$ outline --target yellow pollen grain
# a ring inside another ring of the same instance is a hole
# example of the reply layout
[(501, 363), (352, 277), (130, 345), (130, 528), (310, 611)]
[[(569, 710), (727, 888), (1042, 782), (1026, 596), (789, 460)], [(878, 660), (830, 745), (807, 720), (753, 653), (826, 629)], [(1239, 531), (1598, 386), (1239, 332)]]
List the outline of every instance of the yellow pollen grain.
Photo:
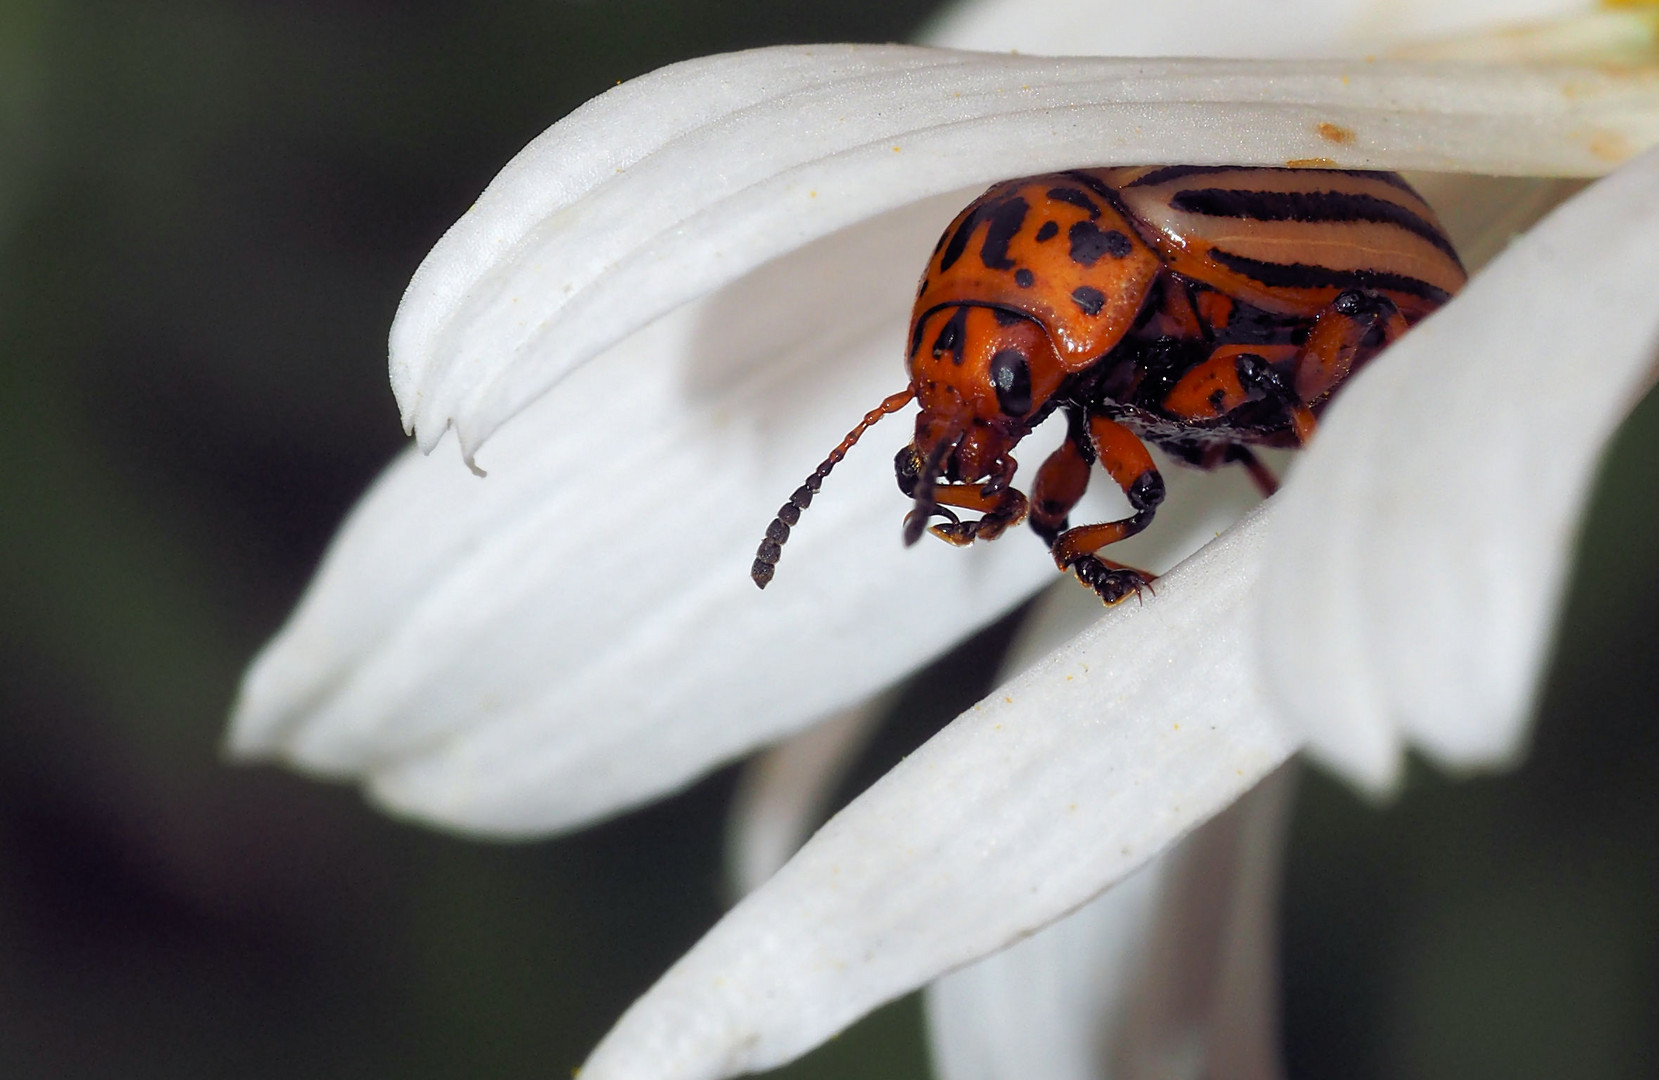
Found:
[(1325, 157), (1311, 157), (1307, 158), (1290, 159), (1285, 162), (1285, 168), (1336, 168), (1338, 163), (1333, 159)]
[(1316, 129), (1321, 138), (1340, 145), (1350, 145), (1356, 140), (1356, 133), (1351, 129), (1328, 122), (1321, 122)]
[(1620, 133), (1606, 130), (1592, 132), (1586, 145), (1591, 154), (1602, 160), (1616, 163), (1626, 161), (1631, 155), (1632, 149), (1627, 138)]

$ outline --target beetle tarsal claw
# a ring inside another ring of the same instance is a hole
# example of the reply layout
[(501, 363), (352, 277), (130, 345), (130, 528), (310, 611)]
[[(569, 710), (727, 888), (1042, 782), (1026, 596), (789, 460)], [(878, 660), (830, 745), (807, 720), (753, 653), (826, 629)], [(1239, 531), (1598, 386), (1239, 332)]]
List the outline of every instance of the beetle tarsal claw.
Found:
[[(939, 536), (961, 545), (972, 541), (972, 532), (963, 540), (952, 539), (940, 530), (954, 530), (973, 529), (973, 524), (964, 526), (956, 514), (947, 508), (936, 505), (929, 507), (917, 506), (908, 513), (904, 520), (904, 542), (906, 546), (911, 546), (918, 542), (924, 532), (930, 531)], [(930, 525), (929, 521), (935, 516), (941, 516), (948, 519), (947, 525)]]

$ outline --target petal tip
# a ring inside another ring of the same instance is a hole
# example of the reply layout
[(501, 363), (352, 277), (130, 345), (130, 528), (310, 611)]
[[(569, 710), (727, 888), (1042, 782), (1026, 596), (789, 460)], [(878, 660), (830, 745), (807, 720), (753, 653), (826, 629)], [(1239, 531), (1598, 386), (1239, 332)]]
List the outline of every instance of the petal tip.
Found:
[(1387, 744), (1367, 747), (1339, 746), (1324, 740), (1311, 740), (1304, 745), (1304, 752), (1315, 762), (1347, 782), (1368, 799), (1379, 804), (1391, 801), (1398, 794), (1403, 781), (1405, 757), (1403, 747), (1397, 738), (1389, 738)]

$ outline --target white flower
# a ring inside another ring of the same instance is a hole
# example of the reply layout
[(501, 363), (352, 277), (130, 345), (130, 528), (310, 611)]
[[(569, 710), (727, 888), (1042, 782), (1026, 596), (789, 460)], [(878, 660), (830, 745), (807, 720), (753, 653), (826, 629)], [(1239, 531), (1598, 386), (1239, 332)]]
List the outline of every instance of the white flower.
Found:
[[(823, 488), (764, 596), (746, 578), (757, 530), (851, 421), (902, 384), (901, 345), (914, 276), (940, 228), (975, 189), (1007, 175), (1091, 164), (1332, 161), (1347, 167), (1593, 177), (1659, 141), (1659, 84), (1650, 70), (1440, 66), (1377, 61), (1063, 60), (895, 46), (769, 49), (677, 65), (608, 92), (551, 128), (508, 166), (417, 272), (392, 332), (393, 389), (423, 450), (455, 437), (461, 451), (403, 457), (356, 509), (295, 616), (249, 672), (230, 737), (233, 750), (354, 778), (392, 810), (474, 833), (521, 836), (572, 827), (661, 796), (724, 762), (867, 699), (1055, 576), (1039, 544), (1013, 537), (969, 549), (901, 548), (888, 454), (861, 447)], [(1641, 157), (1556, 212), (1344, 390), (1284, 492), (1171, 570), (1144, 604), (1114, 608), (955, 722), (836, 817), (632, 1007), (583, 1070), (585, 1079), (719, 1077), (788, 1061), (882, 1002), (996, 950), (1086, 903), (1271, 777), (1299, 747), (1373, 789), (1388, 788), (1407, 744), (1461, 768), (1502, 763), (1517, 753), (1578, 516), (1600, 447), (1649, 382), (1659, 321), (1659, 158)], [(1173, 472), (1168, 508), (1132, 558), (1160, 570), (1208, 540), (1249, 502), (1236, 478)], [(1248, 923), (1266, 890), (1240, 851), (1270, 845), (1277, 785), (1194, 843), (1235, 851), (1238, 902), (1217, 904)], [(1140, 927), (1157, 888), (1179, 888), (1180, 865), (1164, 862), (1094, 907), (1106, 927)], [(1326, 2), (1281, 27), (1300, 53), (1364, 24), (1350, 7)], [(1115, 1051), (1134, 1058), (1198, 1007), (1175, 999)], [(1261, 957), (1200, 958), (1215, 978), (1260, 979)], [(1194, 25), (1245, 52), (1260, 45), (1221, 16)], [(1478, 4), (1445, 29), (1480, 26)]]

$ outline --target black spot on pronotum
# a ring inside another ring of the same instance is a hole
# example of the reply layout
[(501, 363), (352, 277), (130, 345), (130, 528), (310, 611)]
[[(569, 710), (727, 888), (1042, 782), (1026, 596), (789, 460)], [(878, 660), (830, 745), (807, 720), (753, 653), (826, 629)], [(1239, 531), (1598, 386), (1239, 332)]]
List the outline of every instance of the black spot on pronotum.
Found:
[(981, 260), (986, 269), (1001, 270), (1013, 269), (1013, 264), (1007, 257), (1008, 245), (1021, 228), (1028, 210), (1028, 205), (1024, 199), (1016, 197), (1008, 200), (996, 208), (995, 212), (990, 215), (990, 222), (981, 251)]
[(1007, 247), (1022, 225), (1029, 208), (1025, 199), (1017, 197), (980, 202), (960, 221), (943, 250), (939, 264), (940, 272), (947, 270), (963, 255), (975, 231), (982, 222), (987, 224), (986, 236), (981, 246), (981, 261), (987, 269), (1004, 270), (1013, 269), (1013, 263), (1007, 259)]
[(1030, 288), (1035, 282), (1035, 277), (1032, 271), (1025, 268), (1021, 268), (1015, 272), (1015, 280), (1017, 285), (1022, 288)]
[(1097, 316), (1103, 307), (1105, 298), (1101, 291), (1089, 286), (1080, 286), (1072, 291), (1072, 299), (1084, 313), (1090, 316)]
[(1001, 308), (991, 308), (994, 319), (999, 327), (1006, 327), (1022, 320), (1024, 316), (1016, 312)]
[(1084, 191), (1075, 188), (1058, 187), (1047, 190), (1048, 198), (1074, 206), (1087, 212), (1091, 220), (1098, 218), (1100, 211), (1097, 205)]
[(1030, 373), (1027, 356), (1018, 348), (1004, 348), (993, 355), (989, 370), (999, 405), (1004, 414), (1014, 417), (1024, 416), (1030, 411), (1032, 404)]
[(1055, 221), (1051, 220), (1046, 222), (1040, 227), (1035, 235), (1035, 240), (1040, 243), (1045, 242), (1053, 238), (1058, 232), (1058, 225)]
[(933, 356), (937, 358), (947, 352), (953, 354), (954, 363), (960, 364), (963, 359), (962, 352), (968, 308), (964, 306), (957, 308), (944, 323), (935, 339), (932, 349)]
[(1076, 222), (1069, 228), (1070, 256), (1073, 261), (1087, 267), (1092, 267), (1102, 256), (1109, 255), (1114, 258), (1123, 258), (1132, 251), (1132, 244), (1127, 236), (1117, 229), (1101, 230), (1091, 222)]

